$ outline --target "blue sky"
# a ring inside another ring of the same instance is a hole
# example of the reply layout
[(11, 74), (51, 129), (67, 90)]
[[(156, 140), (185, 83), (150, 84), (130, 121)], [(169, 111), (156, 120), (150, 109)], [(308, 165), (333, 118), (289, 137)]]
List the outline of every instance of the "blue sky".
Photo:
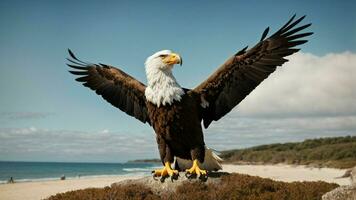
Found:
[[(268, 26), (274, 31), (282, 25), (295, 13), (300, 16), (306, 14), (305, 23), (313, 22), (311, 29), (315, 34), (309, 38), (310, 42), (302, 46), (302, 51), (321, 58), (331, 53), (344, 55), (350, 61), (356, 51), (355, 1), (272, 1), (193, 1), (59, 1), (0, 1), (0, 10), (0, 136), (31, 132), (30, 136), (15, 137), (11, 140), (3, 140), (3, 145), (16, 144), (30, 147), (18, 153), (6, 148), (0, 149), (0, 160), (67, 160), (66, 153), (60, 151), (56, 154), (40, 154), (44, 149), (31, 150), (31, 138), (39, 142), (38, 136), (49, 132), (52, 137), (63, 132), (70, 138), (79, 132), (79, 135), (102, 133), (115, 137), (132, 136), (132, 140), (136, 139), (154, 143), (154, 136), (150, 127), (130, 117), (111, 106), (93, 92), (75, 82), (65, 67), (66, 49), (71, 48), (81, 59), (93, 62), (99, 62), (117, 66), (141, 81), (146, 82), (143, 63), (148, 56), (161, 49), (170, 49), (179, 53), (184, 59), (184, 66), (173, 71), (180, 84), (185, 87), (193, 87), (201, 82), (232, 54), (247, 45), (253, 46), (260, 38), (262, 32)], [(155, 144), (147, 146), (147, 151), (121, 155), (95, 152), (87, 157), (80, 153), (79, 148), (89, 148), (78, 144), (78, 154), (68, 159), (79, 161), (120, 161), (140, 157), (157, 157)], [(294, 136), (290, 129), (285, 130), (292, 135), (282, 140), (272, 137), (264, 142), (296, 141), (313, 136), (356, 134), (352, 128), (334, 134), (322, 129), (318, 135)], [(218, 132), (230, 125), (226, 124), (220, 129), (221, 124), (217, 123), (210, 132)], [(260, 142), (236, 143), (235, 147), (252, 146)], [(345, 92), (351, 97), (355, 93), (347, 81), (344, 86), (350, 90)], [(249, 124), (251, 117), (242, 116), (241, 123)], [(335, 116), (324, 110), (316, 110), (326, 117)], [(235, 130), (230, 130), (229, 134), (217, 136), (223, 141)], [(216, 138), (207, 136), (207, 140), (213, 145)], [(269, 112), (285, 115), (285, 111), (273, 110)], [(234, 115), (230, 115), (226, 121), (234, 120)], [(136, 148), (128, 145), (126, 151)], [(352, 106), (343, 101), (339, 104)], [(41, 141), (37, 146), (50, 141)], [(246, 113), (253, 112), (246, 107)], [(299, 59), (305, 61), (307, 56)]]

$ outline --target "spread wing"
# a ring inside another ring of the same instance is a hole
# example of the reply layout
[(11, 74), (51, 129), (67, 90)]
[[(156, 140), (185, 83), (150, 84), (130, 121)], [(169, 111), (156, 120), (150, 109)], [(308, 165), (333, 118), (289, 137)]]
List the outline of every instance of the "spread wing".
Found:
[(94, 90), (97, 94), (102, 96), (106, 101), (128, 114), (145, 123), (146, 122), (150, 123), (147, 111), (145, 94), (144, 96), (146, 86), (121, 70), (114, 67), (103, 64), (92, 64), (81, 61), (75, 57), (75, 55), (68, 49), (71, 58), (66, 59), (71, 63), (68, 66), (74, 69), (69, 73), (79, 76), (75, 81), (82, 82), (84, 86)]
[(295, 14), (286, 24), (269, 38), (265, 39), (268, 33), (269, 27), (264, 31), (260, 42), (250, 49), (246, 51), (247, 47), (243, 49), (227, 60), (218, 70), (202, 83), (193, 90), (201, 97), (201, 104), (203, 108), (202, 115), (205, 129), (209, 126), (212, 121), (216, 121), (232, 110), (238, 104), (265, 79), (279, 66), (288, 61), (285, 57), (300, 50), (295, 47), (308, 41), (303, 38), (310, 35), (313, 32), (299, 33), (312, 24), (308, 24), (301, 26), (297, 26), (304, 18), (304, 16), (294, 21)]

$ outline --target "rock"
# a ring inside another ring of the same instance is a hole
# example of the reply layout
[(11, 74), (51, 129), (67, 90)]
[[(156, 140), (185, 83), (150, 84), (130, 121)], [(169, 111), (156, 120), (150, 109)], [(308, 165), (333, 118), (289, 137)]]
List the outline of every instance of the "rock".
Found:
[(221, 199), (227, 200), (234, 199), (256, 199), (265, 200), (278, 199), (298, 200), (321, 199), (321, 195), (339, 186), (336, 184), (319, 181), (307, 182), (306, 181), (289, 183), (280, 181), (275, 181), (271, 179), (248, 175), (244, 174), (220, 172), (221, 173), (209, 173), (209, 178), (204, 182), (198, 179), (189, 179), (185, 177), (185, 173), (180, 173), (180, 177), (176, 180), (165, 179), (163, 183), (158, 180), (154, 180), (151, 176), (133, 180), (125, 180), (112, 184), (111, 187), (99, 188), (90, 188), (56, 194), (47, 200), (66, 200), (70, 199), (81, 200), (95, 199), (99, 200), (104, 199), (150, 199), (154, 200), (162, 199), (166, 200), (171, 199), (179, 200), (202, 199), (212, 200)]
[(354, 185), (350, 185), (352, 186), (341, 186), (327, 193), (322, 196), (322, 200), (356, 200), (356, 186)]
[(356, 186), (356, 165), (352, 170), (350, 176), (351, 174), (351, 183), (352, 185)]
[(351, 181), (351, 185), (356, 185), (356, 166), (354, 167), (349, 169), (345, 171), (344, 175), (343, 175), (340, 177), (337, 178), (343, 178), (350, 177)]
[(356, 200), (356, 165), (355, 167), (348, 170), (345, 173), (342, 177), (350, 177), (351, 179), (351, 185), (347, 186), (341, 186), (327, 193), (322, 196), (322, 200)]
[(351, 179), (351, 185), (347, 186), (341, 186), (327, 193), (322, 196), (322, 200), (356, 200), (356, 165), (355, 167), (348, 170), (345, 173), (342, 177), (350, 177)]
[(348, 169), (347, 169), (343, 175), (339, 177), (336, 178), (344, 178), (351, 177), (352, 168)]
[(210, 171), (209, 176), (210, 177), (205, 180), (200, 179), (196, 178), (188, 178), (185, 176), (185, 172), (180, 172), (179, 175), (178, 179), (174, 180), (172, 180), (169, 178), (164, 179), (164, 180), (163, 184), (160, 179), (160, 178), (145, 177), (138, 179), (119, 181), (121, 182), (114, 183), (110, 186), (112, 187), (124, 185), (129, 185), (136, 184), (148, 186), (154, 193), (159, 194), (168, 192), (174, 192), (176, 188), (182, 184), (187, 181), (190, 182), (194, 182), (203, 181), (207, 183), (208, 184), (219, 184), (221, 180), (220, 177), (224, 175), (228, 175), (230, 173), (222, 172), (211, 172)]

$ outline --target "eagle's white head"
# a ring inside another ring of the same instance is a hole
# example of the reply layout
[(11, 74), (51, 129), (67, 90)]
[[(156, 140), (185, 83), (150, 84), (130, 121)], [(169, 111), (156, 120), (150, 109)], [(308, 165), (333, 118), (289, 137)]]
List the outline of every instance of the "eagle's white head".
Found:
[(181, 100), (181, 96), (185, 93), (177, 82), (172, 73), (173, 66), (176, 64), (182, 64), (182, 58), (177, 54), (169, 50), (163, 50), (158, 52), (157, 52), (147, 58), (145, 64), (146, 73), (148, 84), (146, 88), (145, 93), (146, 99), (157, 106), (164, 105), (162, 106), (173, 104), (174, 100), (179, 101)]
[(162, 50), (155, 53), (147, 58), (145, 63), (146, 69), (149, 68), (155, 68), (163, 70), (168, 69), (166, 68), (172, 69), (174, 65), (174, 64), (178, 64), (182, 65), (182, 59), (178, 54), (174, 53), (170, 50)]

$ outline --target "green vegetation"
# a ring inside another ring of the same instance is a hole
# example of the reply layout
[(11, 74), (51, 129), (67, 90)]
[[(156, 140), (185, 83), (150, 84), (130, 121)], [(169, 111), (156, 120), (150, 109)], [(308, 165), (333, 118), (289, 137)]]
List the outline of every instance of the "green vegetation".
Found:
[(312, 165), (321, 167), (346, 168), (350, 168), (356, 165), (356, 136), (349, 136), (345, 137), (324, 138), (306, 140), (299, 143), (291, 143), (277, 144), (263, 145), (245, 149), (224, 151), (220, 156), (227, 162), (234, 163), (255, 163), (259, 164), (270, 163), (275, 164), (279, 163)]
[(88, 189), (66, 192), (49, 197), (48, 200), (84, 200), (91, 199), (102, 200), (106, 199), (119, 200), (123, 199), (128, 200), (156, 200), (163, 199), (182, 200), (186, 199), (193, 200), (198, 200), (202, 199), (211, 200), (228, 200), (232, 199), (247, 200), (269, 200), (273, 199), (284, 200), (298, 200), (302, 199), (315, 200), (319, 200), (323, 194), (337, 187), (339, 185), (323, 182), (300, 182), (286, 183), (258, 177), (232, 173), (234, 174), (225, 175), (221, 177), (221, 181), (215, 184), (211, 183), (207, 184), (203, 182), (183, 182), (183, 184), (177, 187), (176, 191), (171, 193), (156, 194), (148, 187), (144, 185), (123, 185), (110, 187), (106, 187), (101, 189)]

